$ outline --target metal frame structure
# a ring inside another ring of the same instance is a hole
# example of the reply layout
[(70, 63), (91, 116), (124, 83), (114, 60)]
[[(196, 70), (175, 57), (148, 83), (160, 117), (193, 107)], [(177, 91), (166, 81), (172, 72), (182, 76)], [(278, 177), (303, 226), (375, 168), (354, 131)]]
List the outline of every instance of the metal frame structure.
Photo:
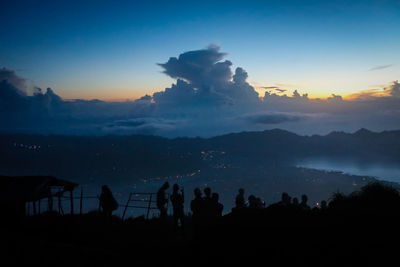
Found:
[[(147, 209), (146, 215), (146, 219), (150, 218), (149, 217), (150, 210), (155, 209), (159, 209), (155, 206), (151, 204), (157, 202), (157, 201), (153, 199), (153, 195), (156, 195), (156, 193), (130, 193), (123, 212), (122, 219), (124, 219), (128, 208), (134, 208)], [(130, 205), (130, 202), (135, 202), (146, 203), (146, 205), (145, 206), (135, 205)], [(134, 199), (131, 197), (135, 196), (133, 197), (142, 196), (148, 196), (148, 198), (147, 199), (143, 198), (139, 199)], [(168, 209), (169, 200), (167, 203), (167, 211)], [(167, 194), (167, 198), (169, 199), (169, 194)]]

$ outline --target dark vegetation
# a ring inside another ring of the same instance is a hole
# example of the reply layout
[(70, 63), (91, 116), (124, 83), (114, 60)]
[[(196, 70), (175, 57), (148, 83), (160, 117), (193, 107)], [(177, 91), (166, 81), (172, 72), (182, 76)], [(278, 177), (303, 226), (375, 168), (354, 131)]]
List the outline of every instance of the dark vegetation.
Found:
[(232, 264), (278, 266), (289, 264), (293, 266), (300, 265), (311, 265), (334, 266), (342, 265), (359, 266), (373, 263), (383, 266), (398, 255), (400, 196), (398, 191), (392, 187), (377, 183), (372, 183), (349, 195), (335, 193), (326, 209), (303, 209), (293, 205), (274, 204), (264, 208), (250, 208), (236, 209), (231, 213), (202, 225), (195, 231), (190, 217), (185, 218), (185, 227), (183, 232), (174, 229), (171, 220), (164, 221), (157, 219), (146, 220), (142, 217), (123, 221), (117, 217), (113, 217), (112, 221), (105, 220), (102, 214), (94, 212), (78, 216), (61, 216), (55, 213), (51, 213), (23, 218), (19, 221), (3, 220), (6, 225), (2, 227), (2, 241), (8, 245), (3, 261), (7, 259), (13, 263), (35, 264), (58, 266), (116, 266), (124, 264), (135, 265), (190, 265)]

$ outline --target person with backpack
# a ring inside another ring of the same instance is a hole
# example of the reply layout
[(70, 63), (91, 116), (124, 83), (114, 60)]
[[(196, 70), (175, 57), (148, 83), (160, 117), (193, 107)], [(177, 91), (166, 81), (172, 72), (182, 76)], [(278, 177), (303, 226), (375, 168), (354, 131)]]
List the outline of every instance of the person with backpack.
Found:
[(166, 204), (168, 203), (168, 199), (165, 192), (169, 187), (169, 183), (167, 182), (166, 181), (158, 191), (157, 194), (157, 208), (159, 209), (160, 213), (160, 219), (165, 219), (167, 216), (167, 209)]
[(175, 228), (178, 229), (179, 227), (179, 223), (178, 225), (179, 221), (181, 225), (181, 228), (183, 228), (184, 212), (184, 191), (182, 188), (179, 193), (179, 185), (174, 183), (173, 188), (173, 192), (170, 197), (173, 209), (173, 215)]
[(99, 198), (100, 204), (100, 206), (105, 217), (109, 219), (112, 217), (112, 212), (117, 209), (118, 209), (118, 205), (119, 206), (110, 189), (107, 185), (103, 185), (102, 188), (102, 192)]

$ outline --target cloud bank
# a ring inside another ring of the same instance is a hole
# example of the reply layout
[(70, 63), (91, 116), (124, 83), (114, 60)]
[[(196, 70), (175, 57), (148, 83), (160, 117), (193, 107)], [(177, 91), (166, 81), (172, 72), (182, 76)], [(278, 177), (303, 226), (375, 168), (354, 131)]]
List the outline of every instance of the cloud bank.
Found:
[(383, 88), (360, 93), (351, 100), (344, 100), (340, 95), (333, 95), (326, 99), (310, 99), (307, 93), (301, 93), (296, 90), (290, 95), (279, 95), (273, 92), (286, 93), (278, 87), (264, 87), (268, 91), (261, 97), (247, 81), (248, 74), (241, 66), (232, 70), (233, 63), (225, 59), (228, 55), (220, 51), (219, 46), (210, 46), (207, 48), (183, 53), (176, 57), (169, 58), (167, 62), (158, 64), (162, 68), (162, 72), (172, 78), (174, 82), (169, 88), (151, 95), (146, 95), (134, 101), (118, 102), (108, 102), (97, 100), (81, 100), (67, 101), (58, 96), (52, 89), (33, 88), (33, 94), (27, 93), (24, 79), (20, 77), (12, 70), (4, 68), (0, 69), (0, 132), (13, 133), (66, 134), (88, 134), (93, 135), (116, 134), (150, 134), (170, 137), (185, 136), (200, 136), (207, 137), (231, 132), (261, 130), (273, 128), (281, 128), (301, 134), (324, 134), (334, 130), (353, 131), (363, 127), (376, 131), (398, 129), (400, 124), (400, 84), (396, 80)]

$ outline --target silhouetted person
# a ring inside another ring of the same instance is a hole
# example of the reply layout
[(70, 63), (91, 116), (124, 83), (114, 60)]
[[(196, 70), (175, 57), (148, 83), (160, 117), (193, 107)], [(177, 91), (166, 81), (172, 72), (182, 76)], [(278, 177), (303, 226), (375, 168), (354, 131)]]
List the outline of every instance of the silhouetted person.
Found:
[(301, 200), (300, 207), (305, 210), (309, 210), (310, 208), (307, 203), (308, 199), (307, 195), (303, 194), (301, 197)]
[(178, 222), (180, 222), (181, 226), (182, 227), (183, 227), (184, 213), (184, 192), (183, 188), (179, 193), (179, 185), (174, 183), (173, 188), (173, 192), (170, 197), (171, 203), (172, 203), (173, 211), (174, 224), (177, 229), (179, 227)]
[(203, 201), (202, 194), (199, 188), (195, 188), (194, 191), (195, 198), (191, 201), (191, 209), (193, 216), (193, 220), (199, 219), (202, 215), (203, 205)]
[(242, 188), (239, 189), (239, 194), (237, 195), (235, 200), (236, 208), (245, 208), (246, 206), (244, 194), (244, 189)]
[(249, 206), (247, 206), (251, 209), (257, 209), (258, 207), (257, 199), (254, 195), (250, 195), (248, 198)]
[(203, 209), (204, 211), (203, 202), (204, 202), (202, 196), (201, 190), (199, 188), (195, 188), (194, 191), (194, 198), (191, 202), (191, 206), (193, 225), (193, 230), (195, 238), (198, 238), (200, 233), (199, 234), (201, 222), (203, 219)]
[(223, 206), (220, 202), (219, 204), (219, 194), (217, 193), (213, 193), (211, 199), (212, 199), (213, 209), (213, 216), (216, 217), (220, 217), (222, 216)]
[(206, 187), (204, 190), (204, 195), (205, 195), (203, 199), (203, 210), (201, 213), (206, 217), (212, 217), (213, 213), (212, 208), (213, 210), (213, 202), (211, 198), (211, 189), (210, 187)]
[(262, 198), (256, 197), (256, 204), (257, 208), (259, 208), (260, 209), (265, 207), (265, 203), (260, 199)]
[(292, 201), (292, 197), (289, 195), (287, 196), (288, 200), (287, 198), (287, 203), (290, 205)]
[(291, 203), (291, 197), (287, 194), (289, 193), (283, 192), (281, 197), (281, 201), (278, 203), (282, 206), (289, 206)]
[(211, 189), (210, 187), (206, 187), (204, 190), (204, 195), (205, 193), (204, 200), (207, 200), (205, 201), (211, 200)]
[(321, 210), (326, 210), (328, 208), (327, 201), (323, 200), (321, 202)]
[(107, 185), (103, 185), (102, 188), (102, 192), (99, 199), (100, 202), (100, 206), (105, 217), (110, 219), (112, 215), (112, 212), (118, 208), (118, 204), (114, 197), (110, 189)]
[(292, 201), (292, 204), (297, 207), (298, 205), (299, 207), (299, 201), (297, 197), (294, 197)]
[(157, 194), (157, 208), (159, 209), (160, 213), (160, 217), (161, 219), (165, 219), (167, 215), (167, 212), (166, 205), (168, 202), (165, 191), (169, 188), (169, 183), (167, 182), (166, 181), (158, 191)]

